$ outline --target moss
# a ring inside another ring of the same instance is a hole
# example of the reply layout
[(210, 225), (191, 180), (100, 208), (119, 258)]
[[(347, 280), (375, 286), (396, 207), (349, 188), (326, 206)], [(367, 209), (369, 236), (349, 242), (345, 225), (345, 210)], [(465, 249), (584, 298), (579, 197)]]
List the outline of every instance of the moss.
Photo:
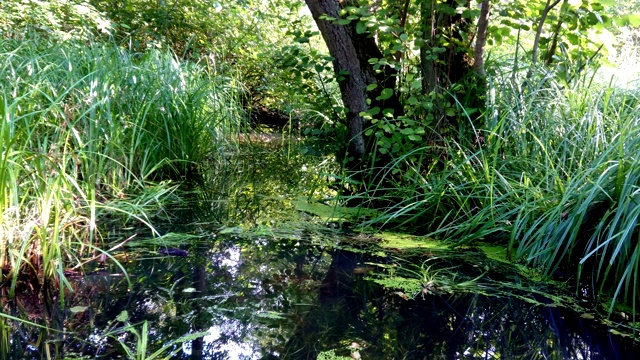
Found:
[(452, 249), (442, 241), (432, 239), (427, 237), (389, 232), (382, 232), (375, 235), (383, 240), (381, 245), (385, 248), (402, 250), (413, 249), (421, 249), (433, 251), (435, 250), (444, 251), (449, 251)]
[(398, 276), (386, 276), (388, 277), (372, 278), (369, 279), (382, 286), (389, 291), (393, 291), (404, 298), (414, 298), (423, 291), (423, 285), (419, 279), (415, 278), (409, 278)]
[(300, 197), (292, 201), (292, 203), (298, 211), (304, 212), (320, 218), (329, 222), (357, 222), (363, 218), (361, 217), (372, 216), (372, 210), (328, 205), (318, 202), (310, 202), (305, 198)]
[(479, 244), (478, 248), (490, 259), (503, 262), (511, 263), (507, 258), (507, 252), (505, 246), (499, 246), (488, 244)]
[(320, 360), (351, 360), (351, 357), (342, 356), (336, 355), (335, 350), (331, 350), (327, 351), (321, 352), (318, 355), (317, 359)]

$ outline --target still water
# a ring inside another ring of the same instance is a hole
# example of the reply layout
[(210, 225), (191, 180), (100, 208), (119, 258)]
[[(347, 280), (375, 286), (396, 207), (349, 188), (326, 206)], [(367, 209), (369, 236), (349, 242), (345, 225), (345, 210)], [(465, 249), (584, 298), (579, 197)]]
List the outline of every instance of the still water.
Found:
[(127, 358), (144, 359), (620, 359), (634, 358), (639, 345), (628, 337), (614, 334), (579, 302), (572, 308), (535, 285), (493, 262), (476, 249), (411, 251), (385, 246), (378, 238), (354, 233), (338, 224), (297, 211), (289, 200), (318, 195), (322, 187), (322, 166), (314, 173), (306, 158), (265, 149), (264, 153), (254, 151), (228, 171), (219, 168), (206, 176), (188, 202), (176, 205), (171, 221), (157, 225), (164, 237), (148, 237), (144, 229), (126, 227), (110, 229), (111, 237), (120, 239), (136, 234), (115, 256), (115, 260), (89, 266), (83, 275), (69, 274), (69, 290), (43, 290), (36, 293), (23, 289), (15, 299), (2, 298), (3, 312), (30, 323), (4, 319), (1, 324), (4, 359), (54, 358), (59, 359)]

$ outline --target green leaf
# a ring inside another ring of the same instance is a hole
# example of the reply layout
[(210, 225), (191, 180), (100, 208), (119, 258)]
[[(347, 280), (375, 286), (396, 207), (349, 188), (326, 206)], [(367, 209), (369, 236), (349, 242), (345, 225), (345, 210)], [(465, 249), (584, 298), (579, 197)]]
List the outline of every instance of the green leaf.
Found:
[(408, 35), (405, 33), (404, 33), (400, 35), (400, 39), (403, 41), (407, 41), (408, 39)]
[(73, 314), (83, 312), (89, 307), (85, 306), (74, 306), (69, 309)]
[(371, 84), (367, 86), (366, 90), (369, 91), (376, 89), (379, 86), (376, 84)]
[(117, 322), (118, 321), (121, 322), (125, 322), (129, 320), (129, 316), (128, 311), (124, 310), (116, 317)]
[(334, 22), (338, 25), (346, 25), (350, 23), (352, 21), (349, 19), (340, 19)]
[(380, 96), (377, 97), (376, 100), (385, 100), (390, 98), (393, 94), (393, 89), (388, 88), (384, 88), (386, 89), (383, 89), (380, 95)]
[(366, 120), (371, 120), (372, 118), (372, 116), (366, 112), (360, 112), (359, 115)]
[(381, 109), (379, 107), (375, 107), (370, 109), (366, 112), (372, 115), (375, 115), (379, 114)]
[(367, 31), (366, 27), (366, 23), (363, 21), (359, 21), (356, 26), (356, 30), (357, 34), (362, 34), (366, 32)]
[(446, 109), (445, 110), (445, 115), (451, 117), (455, 116), (456, 112), (456, 109), (451, 107)]
[(628, 23), (633, 27), (640, 27), (640, 14), (629, 14), (627, 17)]
[(409, 139), (413, 141), (420, 141), (422, 140), (421, 136), (412, 134), (408, 136)]
[(566, 36), (568, 41), (573, 45), (578, 45), (580, 42), (580, 38), (576, 35), (572, 33), (568, 33)]

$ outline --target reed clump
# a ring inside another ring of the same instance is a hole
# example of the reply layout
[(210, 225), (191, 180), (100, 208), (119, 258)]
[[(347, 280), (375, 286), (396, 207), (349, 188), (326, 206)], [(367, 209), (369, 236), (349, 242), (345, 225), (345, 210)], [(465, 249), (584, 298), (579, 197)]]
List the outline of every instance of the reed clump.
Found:
[(102, 224), (110, 218), (140, 222), (152, 229), (152, 216), (162, 215), (163, 204), (173, 197), (178, 183), (193, 175), (198, 163), (217, 159), (230, 145), (228, 141), (237, 130), (242, 116), (238, 95), (238, 85), (232, 77), (211, 76), (196, 64), (180, 62), (170, 52), (151, 50), (143, 54), (131, 53), (113, 44), (84, 42), (58, 42), (35, 38), (21, 41), (8, 39), (0, 40), (0, 237), (0, 267), (3, 281), (12, 281), (12, 292), (22, 274), (41, 283), (46, 279), (64, 280), (64, 270), (95, 254), (107, 241)]
[(436, 167), (431, 161), (435, 149), (423, 147), (396, 159), (378, 173), (384, 175), (384, 184), (357, 195), (362, 198), (388, 199), (389, 205), (382, 215), (368, 221), (365, 225), (393, 225), (463, 245), (482, 240), (504, 244), (511, 259), (525, 262), (551, 276), (559, 269), (596, 284), (593, 293), (605, 302), (611, 299), (634, 305), (640, 298), (640, 256), (638, 218), (640, 210), (640, 101), (637, 90), (622, 89), (609, 84), (597, 84), (588, 76), (570, 85), (549, 77), (524, 84), (510, 73), (490, 77), (484, 127), (479, 130), (483, 143), (448, 140)]

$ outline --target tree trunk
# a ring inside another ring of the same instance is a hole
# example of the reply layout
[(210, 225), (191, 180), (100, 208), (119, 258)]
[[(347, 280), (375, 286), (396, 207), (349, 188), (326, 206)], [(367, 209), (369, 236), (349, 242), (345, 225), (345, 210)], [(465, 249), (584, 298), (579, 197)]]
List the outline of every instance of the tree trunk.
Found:
[[(420, 25), (424, 42), (420, 49), (420, 62), (422, 78), (422, 90), (433, 102), (434, 107), (430, 110), (430, 114), (435, 120), (431, 127), (434, 131), (432, 137), (440, 144), (451, 130), (459, 131), (459, 115), (450, 113), (452, 101), (447, 91), (451, 86), (463, 80), (471, 70), (471, 40), (468, 36), (471, 32), (471, 21), (455, 11), (457, 6), (468, 4), (455, 0), (422, 0), (420, 4), (421, 23)], [(462, 136), (459, 132), (456, 136)]]
[[(458, 4), (457, 0), (438, 1), (434, 0), (422, 0), (420, 10), (422, 21), (421, 25), (424, 38), (424, 45), (420, 48), (421, 68), (423, 79), (423, 90), (428, 94), (441, 88), (446, 88), (462, 79), (468, 72), (470, 65), (467, 54), (469, 48), (461, 45), (471, 40), (463, 38), (465, 33), (469, 33), (470, 27), (469, 21), (453, 11)], [(447, 11), (442, 10), (447, 7)]]
[(423, 0), (421, 4), (421, 17), (423, 33), (425, 43), (420, 49), (420, 60), (422, 76), (422, 88), (424, 93), (428, 94), (437, 89), (438, 82), (438, 78), (436, 66), (436, 59), (432, 51), (436, 46), (436, 33), (437, 29), (436, 25), (435, 0)]
[(329, 50), (330, 54), (334, 59), (333, 64), (335, 73), (339, 76), (344, 76), (343, 80), (339, 82), (343, 103), (347, 109), (347, 122), (351, 138), (348, 156), (353, 156), (357, 161), (365, 155), (365, 146), (362, 132), (365, 121), (360, 113), (368, 110), (369, 108), (366, 102), (366, 89), (368, 85), (375, 82), (375, 78), (361, 67), (356, 46), (352, 40), (349, 29), (344, 25), (338, 25), (326, 20), (321, 19), (322, 15), (339, 18), (340, 5), (337, 0), (305, 0)]
[(558, 16), (558, 21), (553, 31), (551, 45), (545, 57), (545, 66), (550, 66), (553, 61), (553, 57), (556, 51), (559, 39), (563, 24), (562, 9), (567, 7), (568, 0), (564, 0), (563, 4), (560, 9)]
[[(334, 71), (338, 78), (343, 103), (347, 110), (347, 124), (351, 137), (347, 155), (349, 167), (354, 168), (354, 164), (358, 164), (366, 155), (369, 147), (363, 135), (363, 131), (368, 123), (360, 114), (374, 107), (391, 108), (396, 116), (402, 115), (402, 107), (396, 95), (383, 101), (374, 100), (382, 89), (394, 89), (396, 83), (395, 70), (387, 66), (380, 72), (374, 72), (372, 66), (368, 61), (372, 58), (384, 58), (376, 44), (374, 39), (366, 33), (359, 35), (355, 29), (356, 20), (344, 25), (339, 25), (332, 21), (322, 19), (323, 15), (333, 18), (339, 18), (340, 9), (347, 6), (358, 6), (358, 0), (305, 0), (333, 59)], [(378, 88), (371, 93), (370, 106), (367, 102), (367, 86), (377, 84)]]
[(485, 76), (484, 61), (484, 51), (486, 42), (489, 19), (491, 4), (491, 0), (484, 0), (481, 4), (481, 9), (480, 16), (477, 23), (477, 28), (476, 43), (474, 51), (474, 63), (473, 68), (476, 73), (481, 76)]
[(533, 74), (533, 70), (538, 58), (538, 54), (540, 39), (543, 30), (544, 24), (549, 12), (562, 0), (554, 0), (552, 3), (551, 0), (547, 0), (546, 4), (538, 23), (538, 27), (535, 36), (532, 52), (532, 56), (531, 65), (526, 76), (526, 79), (530, 79)]
[[(396, 88), (397, 71), (401, 66), (378, 66), (378, 59), (399, 59), (407, 65), (402, 56), (394, 57), (391, 47), (383, 54), (375, 39), (366, 27), (357, 27), (358, 18), (347, 21), (341, 19), (340, 11), (348, 7), (360, 8), (361, 13), (372, 14), (378, 11), (385, 11), (384, 16), (398, 15), (398, 27), (394, 30), (399, 38), (405, 30), (407, 18), (412, 13), (410, 0), (388, 3), (378, 1), (352, 0), (305, 0), (333, 58), (334, 70), (338, 78), (343, 103), (347, 111), (347, 125), (351, 139), (348, 146), (347, 167), (352, 170), (359, 169), (365, 159), (370, 167), (384, 166), (387, 158), (368, 159), (368, 155), (373, 154), (376, 138), (368, 139), (363, 133), (370, 123), (360, 114), (372, 108), (392, 109), (394, 119), (400, 119), (405, 113)], [(428, 116), (437, 120), (435, 126), (428, 124), (433, 130), (445, 132), (456, 123), (458, 116), (452, 113), (452, 101), (444, 94), (450, 86), (464, 80), (470, 71), (473, 60), (470, 35), (473, 25), (468, 16), (463, 16), (456, 10), (460, 6), (468, 5), (471, 1), (447, 0), (421, 0), (414, 3), (419, 17), (422, 40), (419, 69), (422, 74), (422, 91), (435, 105)], [(474, 89), (469, 89), (466, 96), (474, 96)], [(489, 15), (487, 5), (485, 18)], [(375, 66), (369, 62), (374, 59)], [(486, 34), (479, 41), (484, 41)], [(375, 90), (367, 91), (368, 87)], [(389, 97), (390, 89), (393, 95)]]

